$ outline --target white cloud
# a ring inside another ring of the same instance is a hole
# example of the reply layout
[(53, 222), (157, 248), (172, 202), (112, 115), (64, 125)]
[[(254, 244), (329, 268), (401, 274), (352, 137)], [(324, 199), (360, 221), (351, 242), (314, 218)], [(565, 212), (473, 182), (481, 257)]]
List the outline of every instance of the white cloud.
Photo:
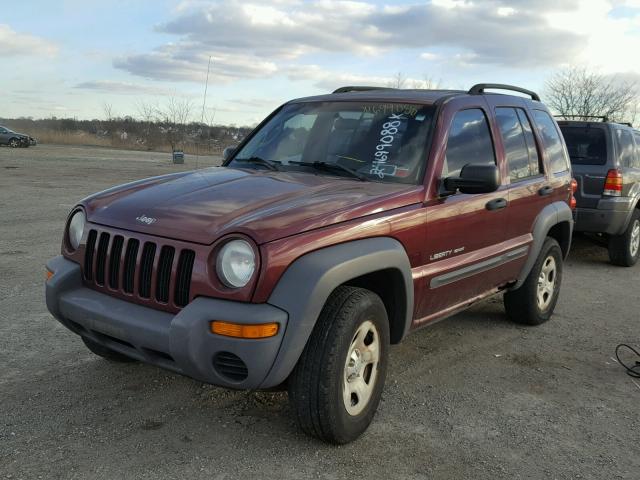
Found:
[(132, 95), (142, 94), (157, 95), (171, 95), (172, 91), (168, 89), (160, 88), (156, 86), (125, 82), (106, 80), (99, 80), (95, 81), (89, 81), (80, 83), (75, 86), (75, 88), (79, 89), (99, 91), (105, 93)]
[[(431, 3), (388, 7), (357, 1), (329, 0), (263, 2), (232, 0), (223, 3), (217, 0), (207, 2), (190, 0), (182, 2), (174, 13), (174, 19), (155, 27), (158, 32), (176, 36), (175, 42), (161, 46), (150, 52), (131, 55), (115, 60), (114, 65), (133, 74), (152, 79), (200, 81), (205, 74), (208, 55), (213, 55), (212, 78), (225, 81), (241, 78), (265, 78), (278, 72), (284, 63), (289, 64), (311, 54), (326, 53), (375, 57), (400, 49), (429, 49), (445, 47), (472, 59), (474, 63), (512, 67), (556, 66), (576, 56), (585, 40), (585, 34), (549, 25), (540, 6), (548, 6), (554, 0), (472, 2), (464, 0), (437, 0)], [(563, 3), (563, 9), (574, 0)]]
[(29, 55), (38, 56), (46, 56), (50, 57), (55, 55), (58, 51), (58, 47), (47, 40), (28, 34), (19, 33), (14, 31), (8, 24), (0, 24), (0, 57), (9, 57)]
[(433, 53), (429, 52), (425, 52), (420, 54), (420, 58), (421, 58), (428, 61), (435, 61), (439, 59), (440, 57), (440, 55)]
[[(209, 57), (198, 45), (183, 44), (179, 46), (169, 45), (159, 48), (152, 53), (135, 55), (119, 58), (114, 61), (114, 66), (136, 75), (151, 79), (160, 80), (187, 81), (201, 82), (205, 81)], [(211, 54), (211, 67), (210, 80), (224, 83), (243, 78), (263, 78), (273, 75), (278, 69), (275, 63), (260, 58), (256, 56), (219, 52)]]
[[(606, 73), (610, 73), (632, 71), (640, 73), (640, 61), (636, 61), (636, 57), (633, 52), (640, 52), (640, 11), (635, 16), (615, 17), (609, 15), (614, 5), (611, 1), (603, 0), (591, 0), (582, 3), (570, 12), (552, 12), (545, 15), (550, 25), (585, 37), (586, 41), (578, 55), (568, 60), (572, 63), (580, 63)], [(616, 3), (616, 5), (630, 6), (634, 3), (640, 4), (640, 0)]]

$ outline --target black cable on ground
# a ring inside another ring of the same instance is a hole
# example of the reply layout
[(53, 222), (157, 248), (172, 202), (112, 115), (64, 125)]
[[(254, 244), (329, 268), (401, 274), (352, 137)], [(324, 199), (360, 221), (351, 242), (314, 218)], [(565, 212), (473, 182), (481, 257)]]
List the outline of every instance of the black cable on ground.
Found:
[(636, 360), (633, 366), (630, 366), (626, 364), (621, 360), (618, 352), (621, 347), (623, 347), (633, 352), (640, 358), (640, 352), (632, 347), (626, 344), (619, 344), (616, 348), (615, 353), (617, 361), (625, 368), (627, 374), (632, 377), (636, 378), (640, 378), (640, 360)]

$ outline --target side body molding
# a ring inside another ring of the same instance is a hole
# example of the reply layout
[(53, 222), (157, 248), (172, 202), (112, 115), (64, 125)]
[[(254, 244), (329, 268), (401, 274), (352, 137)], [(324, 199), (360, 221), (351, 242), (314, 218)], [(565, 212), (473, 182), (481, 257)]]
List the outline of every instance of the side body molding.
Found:
[(298, 360), (315, 325), (317, 319), (327, 299), (335, 288), (352, 279), (373, 272), (388, 269), (396, 269), (401, 273), (404, 281), (406, 304), (404, 323), (405, 336), (412, 322), (414, 303), (414, 290), (410, 264), (405, 250), (401, 243), (389, 237), (377, 237), (349, 242), (321, 249), (302, 256), (291, 264), (285, 272), (267, 302), (286, 311), (289, 315), (288, 325), (276, 361), (261, 387), (266, 388), (278, 385), (288, 377)]
[(573, 225), (574, 223), (572, 211), (566, 202), (557, 201), (548, 205), (538, 214), (533, 227), (533, 240), (528, 258), (519, 276), (516, 284), (513, 289), (520, 287), (526, 279), (539, 255), (545, 240), (550, 230), (556, 225), (563, 222), (568, 222), (570, 230), (570, 239), (573, 232)]

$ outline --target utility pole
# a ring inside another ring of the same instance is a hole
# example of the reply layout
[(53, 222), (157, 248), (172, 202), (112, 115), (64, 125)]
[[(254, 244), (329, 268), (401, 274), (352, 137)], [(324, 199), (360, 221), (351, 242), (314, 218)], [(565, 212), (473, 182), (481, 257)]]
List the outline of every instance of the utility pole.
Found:
[[(204, 123), (204, 121), (206, 102), (207, 93), (208, 87), (208, 83), (210, 71), (211, 60), (212, 56), (210, 54), (208, 61), (207, 73), (206, 78), (204, 93), (202, 109), (201, 118), (201, 125), (205, 124)], [(198, 169), (198, 156), (196, 153), (196, 169)], [(196, 143), (196, 149), (198, 148)]]

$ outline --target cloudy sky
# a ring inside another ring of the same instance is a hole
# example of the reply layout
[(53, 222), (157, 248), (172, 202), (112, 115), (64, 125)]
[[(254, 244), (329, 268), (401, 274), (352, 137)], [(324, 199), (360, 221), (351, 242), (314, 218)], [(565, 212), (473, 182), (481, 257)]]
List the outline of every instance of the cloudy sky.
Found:
[(640, 76), (640, 0), (463, 0), (397, 1), (279, 0), (253, 1), (150, 0), (128, 1), (61, 0), (14, 2), (0, 14), (0, 86), (0, 117), (51, 117), (104, 118), (104, 104), (112, 104), (115, 115), (136, 115), (138, 102), (161, 103), (172, 96), (190, 99), (195, 106), (194, 118), (200, 117), (208, 59), (212, 59), (206, 110), (208, 122), (252, 125), (288, 98), (322, 93), (345, 84), (386, 84), (400, 71), (409, 85), (429, 77), (447, 88), (467, 88), (477, 82), (511, 83), (539, 90), (552, 72), (569, 64), (586, 64), (604, 73)]

